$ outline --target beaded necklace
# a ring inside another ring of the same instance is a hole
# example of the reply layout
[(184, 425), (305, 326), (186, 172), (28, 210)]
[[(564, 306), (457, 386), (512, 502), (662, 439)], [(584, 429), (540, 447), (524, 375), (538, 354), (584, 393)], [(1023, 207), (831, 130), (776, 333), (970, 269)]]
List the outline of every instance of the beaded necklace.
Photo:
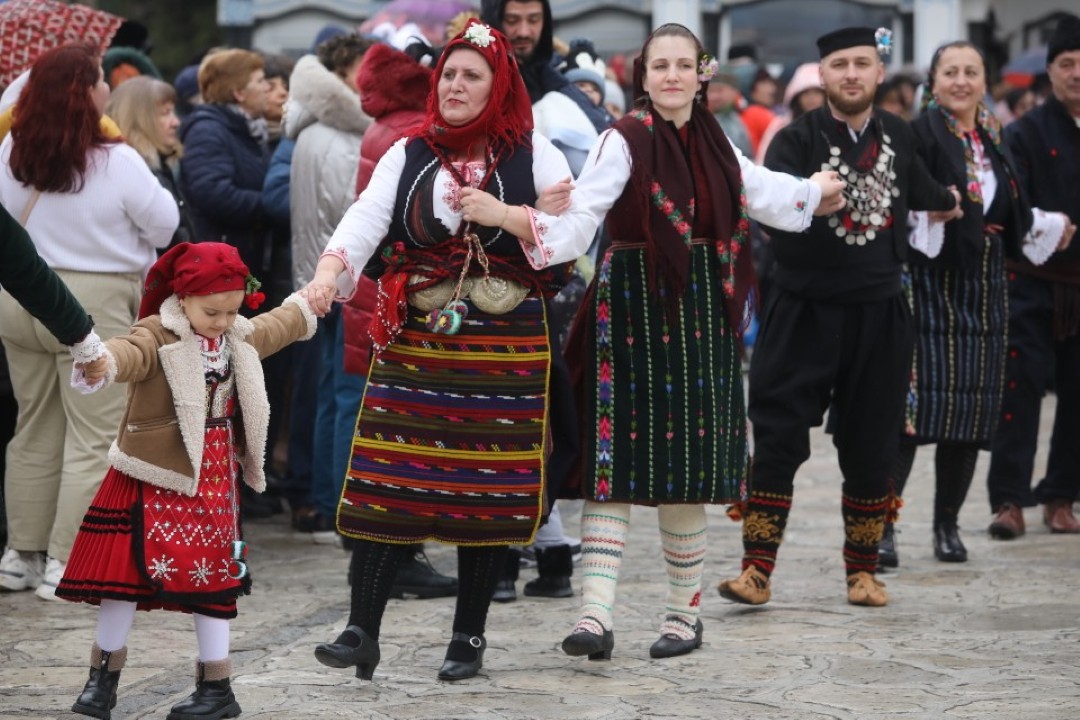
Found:
[(829, 146), (829, 159), (820, 166), (822, 170), (834, 170), (839, 173), (846, 184), (843, 193), (846, 200), (845, 212), (832, 214), (828, 220), (829, 227), (849, 245), (863, 245), (875, 239), (880, 231), (891, 224), (893, 199), (900, 196), (900, 192), (896, 185), (896, 173), (894, 169), (895, 152), (891, 146), (891, 138), (885, 133), (881, 132), (881, 147), (872, 167), (866, 171), (861, 171), (844, 160), (841, 155), (841, 149), (830, 142), (823, 130), (822, 134)]
[(935, 99), (929, 103), (928, 108), (939, 110), (950, 132), (962, 142), (965, 156), (966, 186), (967, 197), (972, 202), (983, 206), (984, 199), (978, 173), (988, 161), (977, 130), (982, 127), (996, 149), (1001, 150), (1002, 136), (1000, 124), (985, 105), (980, 103), (976, 112), (975, 129), (969, 132), (962, 129), (956, 116), (946, 108), (940, 105)]

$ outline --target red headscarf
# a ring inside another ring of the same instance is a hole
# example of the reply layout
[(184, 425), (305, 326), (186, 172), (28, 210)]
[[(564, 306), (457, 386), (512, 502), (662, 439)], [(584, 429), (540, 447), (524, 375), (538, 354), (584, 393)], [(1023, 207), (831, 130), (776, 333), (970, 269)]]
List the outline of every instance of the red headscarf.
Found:
[[(422, 137), (430, 144), (435, 144), (454, 150), (462, 150), (479, 141), (511, 148), (524, 140), (533, 127), (532, 106), (526, 87), (519, 71), (512, 47), (506, 37), (499, 31), (474, 19), (444, 47), (432, 77), (424, 122), (414, 137)], [(479, 53), (493, 70), (493, 80), (488, 103), (479, 116), (463, 126), (450, 126), (442, 117), (439, 108), (438, 85), (446, 61), (452, 52), (464, 47)]]
[(254, 310), (265, 298), (264, 294), (257, 291), (260, 286), (241, 259), (237, 248), (224, 243), (208, 242), (195, 244), (184, 242), (173, 247), (161, 256), (149, 271), (144, 287), (144, 292), (139, 311), (139, 319), (159, 313), (162, 303), (173, 294), (180, 296), (203, 295), (240, 290), (245, 291), (245, 303)]

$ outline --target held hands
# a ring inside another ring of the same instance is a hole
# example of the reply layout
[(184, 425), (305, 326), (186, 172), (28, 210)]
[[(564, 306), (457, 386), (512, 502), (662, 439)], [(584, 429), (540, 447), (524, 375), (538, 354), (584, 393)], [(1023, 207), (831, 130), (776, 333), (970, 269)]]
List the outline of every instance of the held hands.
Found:
[(573, 179), (569, 176), (564, 179), (544, 189), (540, 194), (537, 200), (537, 210), (545, 214), (557, 216), (569, 209), (571, 202), (571, 193), (574, 188)]
[(330, 310), (337, 293), (336, 284), (336, 274), (329, 270), (317, 270), (312, 281), (298, 293), (305, 298), (315, 315), (320, 318), (325, 316)]
[(808, 179), (821, 187), (821, 199), (817, 207), (814, 211), (814, 216), (824, 216), (829, 215), (843, 208), (847, 204), (842, 192), (847, 183), (840, 179), (838, 172), (829, 170), (816, 172)]
[(955, 205), (953, 209), (948, 211), (932, 211), (928, 212), (928, 217), (931, 222), (948, 222), (955, 219), (959, 219), (963, 217), (963, 213), (961, 205), (961, 197), (956, 187), (951, 185), (948, 188), (955, 200)]
[(1077, 227), (1066, 215), (1065, 219), (1066, 223), (1065, 230), (1056, 249), (1057, 253), (1065, 250), (1069, 247), (1077, 229)]
[(75, 367), (77, 371), (81, 372), (89, 385), (94, 386), (101, 380), (105, 378), (107, 371), (107, 360), (104, 355), (95, 360), (85, 364), (75, 363)]

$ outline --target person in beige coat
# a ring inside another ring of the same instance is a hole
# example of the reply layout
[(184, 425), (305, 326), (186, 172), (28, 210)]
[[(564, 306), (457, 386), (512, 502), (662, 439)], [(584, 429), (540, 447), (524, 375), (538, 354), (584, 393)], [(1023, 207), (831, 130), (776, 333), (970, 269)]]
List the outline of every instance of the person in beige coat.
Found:
[(222, 243), (179, 244), (162, 256), (149, 272), (137, 323), (129, 334), (107, 340), (104, 359), (76, 366), (71, 384), (91, 392), (113, 381), (130, 383), (120, 431), (108, 454), (111, 466), (82, 523), (57, 596), (67, 600), (100, 605), (97, 639), (92, 649), (90, 676), (72, 711), (100, 718), (109, 717), (126, 651), (126, 640), (137, 610), (165, 609), (193, 614), (199, 650), (195, 692), (172, 708), (169, 720), (234, 717), (241, 713), (230, 686), (229, 620), (236, 616), (236, 598), (251, 589), (237, 507), (241, 481), (260, 493), (265, 487), (263, 465), (269, 410), (260, 361), (295, 341), (312, 337), (317, 321), (306, 300), (292, 295), (280, 307), (251, 319), (237, 315), (242, 302), (255, 309), (264, 298), (236, 248)]

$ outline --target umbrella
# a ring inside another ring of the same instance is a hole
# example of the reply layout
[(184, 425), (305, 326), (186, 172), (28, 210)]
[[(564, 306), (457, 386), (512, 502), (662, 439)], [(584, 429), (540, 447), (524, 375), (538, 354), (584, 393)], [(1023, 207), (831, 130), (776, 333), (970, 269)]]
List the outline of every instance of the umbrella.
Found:
[(123, 21), (120, 17), (79, 4), (67, 4), (53, 0), (9, 0), (0, 4), (0, 89), (8, 85), (46, 51), (71, 42), (84, 41), (92, 42), (104, 50)]
[(460, 0), (392, 0), (359, 27), (360, 33), (369, 33), (385, 23), (391, 24), (397, 29), (408, 23), (413, 23), (419, 27), (430, 44), (437, 47), (446, 43), (445, 31), (449, 21), (461, 12), (473, 9), (472, 2)]
[(1002, 68), (1002, 74), (1035, 75), (1046, 72), (1047, 60), (1047, 46), (1038, 46), (1024, 51), (1014, 58)]

